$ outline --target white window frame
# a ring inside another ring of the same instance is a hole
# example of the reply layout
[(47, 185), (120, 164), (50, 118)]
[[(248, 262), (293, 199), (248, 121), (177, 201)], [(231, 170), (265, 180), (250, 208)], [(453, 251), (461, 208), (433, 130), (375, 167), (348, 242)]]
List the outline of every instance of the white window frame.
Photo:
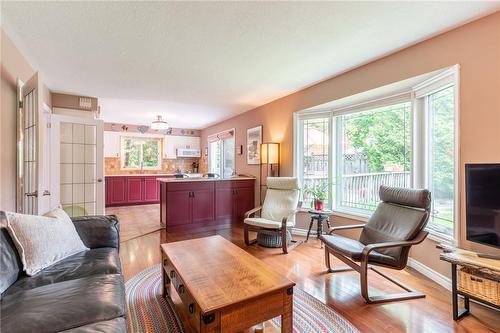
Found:
[[(161, 170), (162, 168), (163, 151), (162, 148), (162, 139), (156, 136), (140, 136), (128, 135), (124, 135), (120, 137), (120, 149), (121, 161), (120, 166), (122, 170)], [(137, 168), (127, 167), (124, 166), (125, 158), (124, 145), (125, 141), (130, 139), (144, 142), (147, 141), (158, 141), (159, 161), (159, 165), (154, 167), (147, 167), (143, 166), (143, 152), (141, 147), (140, 158), (141, 165)]]
[[(223, 139), (218, 141), (222, 142), (221, 143), (221, 161), (220, 170), (218, 170), (218, 174), (222, 179), (224, 176), (224, 162), (225, 158), (224, 153), (224, 141), (228, 139)], [(208, 143), (208, 172), (212, 172), (211, 169), (212, 158), (211, 143)], [(235, 149), (236, 147), (236, 132), (234, 128), (226, 130), (213, 134), (213, 135), (217, 135), (223, 133), (231, 132), (233, 133), (232, 138), (233, 139), (235, 144)], [(236, 152), (234, 148), (233, 150), (233, 161), (234, 165), (233, 172), (234, 173), (236, 169)]]
[(402, 102), (412, 102), (412, 132), (411, 145), (412, 149), (411, 162), (411, 188), (423, 188), (427, 186), (428, 154), (428, 147), (425, 143), (428, 137), (426, 121), (426, 115), (419, 115), (425, 106), (422, 98), (431, 93), (442, 89), (447, 85), (454, 85), (455, 110), (454, 174), (454, 228), (452, 236), (442, 234), (430, 228), (425, 229), (429, 232), (429, 238), (441, 242), (457, 244), (460, 237), (460, 192), (459, 187), (460, 155), (459, 118), (460, 112), (459, 93), (460, 89), (459, 74), (460, 68), (458, 64), (441, 71), (440, 73), (404, 91), (394, 91), (374, 99), (363, 101), (340, 107), (322, 108), (298, 111), (293, 114), (293, 129), (294, 175), (302, 181), (303, 169), (301, 156), (303, 156), (303, 120), (324, 117), (329, 117), (329, 179), (335, 182), (335, 186), (329, 194), (329, 202), (332, 206), (332, 195), (336, 201), (332, 208), (334, 215), (350, 218), (366, 222), (369, 216), (365, 212), (348, 209), (341, 209), (338, 202), (340, 198), (337, 194), (341, 189), (341, 182), (337, 181), (341, 175), (339, 166), (341, 156), (335, 153), (342, 147), (336, 135), (339, 125), (334, 116), (364, 111)]

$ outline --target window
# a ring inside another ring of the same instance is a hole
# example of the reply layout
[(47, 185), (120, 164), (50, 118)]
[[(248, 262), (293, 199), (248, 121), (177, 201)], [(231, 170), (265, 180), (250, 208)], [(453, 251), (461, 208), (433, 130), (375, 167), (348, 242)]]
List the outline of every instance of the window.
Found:
[(455, 109), (454, 87), (450, 86), (441, 90), (431, 93), (424, 97), (425, 101), (425, 105), (428, 122), (427, 126), (428, 130), (427, 137), (428, 146), (427, 155), (427, 183), (426, 187), (429, 188), (432, 194), (432, 204), (431, 217), (428, 223), (429, 228), (439, 233), (450, 236), (453, 236), (455, 218), (454, 214), (455, 200), (454, 196), (455, 190), (455, 154), (454, 150), (455, 136), (454, 123), (455, 125)]
[(121, 154), (122, 158), (121, 162), (122, 169), (161, 169), (161, 157), (160, 138), (122, 137), (121, 144)]
[(235, 172), (235, 145), (234, 130), (229, 130), (208, 137), (209, 147), (208, 146), (209, 153), (208, 160), (209, 172), (217, 174), (224, 178), (230, 177)]
[[(382, 185), (401, 187), (428, 188), (432, 194), (432, 208), (428, 228), (432, 233), (449, 238), (454, 238), (457, 220), (456, 163), (456, 141), (455, 127), (457, 116), (455, 79), (458, 75), (455, 67), (433, 76), (427, 75), (417, 86), (413, 80), (407, 91), (383, 98), (366, 100), (362, 103), (352, 103), (354, 98), (348, 98), (350, 103), (332, 103), (325, 107), (302, 111), (295, 114), (295, 158), (294, 165), (296, 174), (302, 182), (304, 207), (310, 207), (313, 201), (306, 190), (314, 186), (324, 187), (328, 198), (325, 206), (336, 211), (354, 215), (369, 216), (379, 203), (378, 189)], [(372, 90), (368, 95), (375, 96)]]
[(379, 202), (378, 190), (381, 185), (407, 187), (411, 186), (411, 102), (404, 102), (359, 112), (355, 112), (335, 117), (338, 124), (337, 141), (340, 146), (337, 174), (338, 183), (336, 188), (337, 208), (368, 213), (372, 212)]

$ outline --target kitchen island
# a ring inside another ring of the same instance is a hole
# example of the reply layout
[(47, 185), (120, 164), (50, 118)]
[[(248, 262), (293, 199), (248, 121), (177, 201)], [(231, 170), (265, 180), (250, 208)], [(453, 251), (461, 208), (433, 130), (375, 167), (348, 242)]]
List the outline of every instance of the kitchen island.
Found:
[(244, 213), (255, 206), (255, 178), (249, 177), (236, 177), (227, 179), (213, 178), (159, 178), (160, 188), (160, 214), (161, 224), (168, 230), (179, 229), (209, 225), (226, 225), (237, 222), (242, 221)]

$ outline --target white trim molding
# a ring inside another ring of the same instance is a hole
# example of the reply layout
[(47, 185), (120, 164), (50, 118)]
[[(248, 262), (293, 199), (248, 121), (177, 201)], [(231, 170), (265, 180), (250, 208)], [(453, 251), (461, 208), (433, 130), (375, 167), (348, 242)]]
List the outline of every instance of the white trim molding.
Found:
[(452, 289), (452, 284), (451, 279), (440, 273), (434, 270), (418, 261), (410, 257), (408, 260), (408, 266), (414, 269), (418, 272), (440, 285), (449, 291)]

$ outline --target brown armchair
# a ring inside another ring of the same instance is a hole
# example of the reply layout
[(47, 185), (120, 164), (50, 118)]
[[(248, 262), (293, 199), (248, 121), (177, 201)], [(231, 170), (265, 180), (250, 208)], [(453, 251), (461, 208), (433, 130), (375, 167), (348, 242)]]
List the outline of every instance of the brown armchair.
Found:
[[(352, 270), (356, 270), (360, 275), (361, 293), (367, 303), (378, 303), (396, 300), (403, 300), (426, 297), (423, 293), (413, 290), (399, 281), (374, 268), (373, 265), (400, 270), (406, 267), (409, 253), (411, 246), (422, 242), (426, 237), (428, 232), (424, 230), (430, 214), (431, 198), (430, 192), (424, 189), (418, 190), (380, 186), (379, 193), (381, 202), (366, 224), (335, 227), (331, 228), (328, 234), (320, 237), (325, 245), (325, 263), (330, 273)], [(405, 290), (407, 292), (395, 294), (370, 297), (368, 293), (367, 273), (368, 267)], [(337, 230), (363, 228), (359, 240), (355, 240), (334, 234)], [(332, 269), (330, 263), (330, 253), (348, 265), (348, 268)]]

